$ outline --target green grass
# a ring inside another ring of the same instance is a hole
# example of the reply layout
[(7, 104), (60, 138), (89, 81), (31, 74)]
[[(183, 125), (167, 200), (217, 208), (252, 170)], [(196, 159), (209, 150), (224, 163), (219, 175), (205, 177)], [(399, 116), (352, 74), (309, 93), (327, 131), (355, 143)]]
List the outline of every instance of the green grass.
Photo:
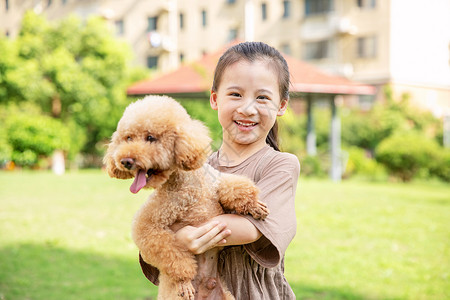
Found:
[[(286, 255), (286, 276), (299, 299), (450, 299), (450, 186), (437, 183), (370, 183), (351, 181), (337, 184), (324, 180), (313, 180), (301, 178), (298, 189), (297, 204), (298, 232)], [(137, 250), (130, 237), (131, 221), (134, 213), (146, 198), (146, 193), (134, 195), (127, 191), (131, 182), (112, 179), (100, 171), (72, 172), (60, 177), (46, 172), (0, 172), (0, 299), (153, 299), (157, 290), (142, 276), (137, 259)]]

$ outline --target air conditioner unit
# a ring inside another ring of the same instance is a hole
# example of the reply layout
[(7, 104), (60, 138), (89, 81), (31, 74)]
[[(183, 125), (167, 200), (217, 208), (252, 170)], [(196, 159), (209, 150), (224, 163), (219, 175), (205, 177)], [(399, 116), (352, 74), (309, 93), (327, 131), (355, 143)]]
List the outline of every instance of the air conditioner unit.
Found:
[(337, 25), (337, 32), (340, 34), (346, 34), (353, 35), (357, 33), (357, 27), (351, 23), (350, 19), (346, 18), (342, 18), (338, 20)]

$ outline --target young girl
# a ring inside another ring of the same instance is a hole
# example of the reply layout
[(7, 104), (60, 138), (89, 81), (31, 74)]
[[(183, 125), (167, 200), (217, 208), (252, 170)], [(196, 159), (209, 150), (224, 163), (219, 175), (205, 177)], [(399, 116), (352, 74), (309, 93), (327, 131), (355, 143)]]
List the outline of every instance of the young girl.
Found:
[[(219, 273), (230, 291), (238, 299), (295, 299), (295, 295), (284, 277), (284, 252), (296, 233), (295, 196), (300, 167), (297, 158), (291, 154), (278, 152), (276, 117), (283, 115), (287, 107), (289, 95), (289, 70), (286, 62), (277, 50), (263, 43), (255, 42), (247, 42), (233, 46), (222, 55), (216, 67), (210, 99), (211, 107), (218, 112), (218, 118), (223, 130), (223, 142), (219, 150), (210, 156), (208, 164), (223, 172), (244, 175), (252, 179), (260, 189), (260, 199), (267, 204), (270, 211), (269, 215), (264, 221), (256, 220), (249, 216), (226, 214), (215, 217), (209, 222), (199, 227), (186, 226), (176, 231), (176, 239), (194, 254), (199, 254), (217, 246), (225, 247), (219, 258)], [(157, 274), (149, 275), (148, 266), (143, 265), (144, 274), (155, 283)]]

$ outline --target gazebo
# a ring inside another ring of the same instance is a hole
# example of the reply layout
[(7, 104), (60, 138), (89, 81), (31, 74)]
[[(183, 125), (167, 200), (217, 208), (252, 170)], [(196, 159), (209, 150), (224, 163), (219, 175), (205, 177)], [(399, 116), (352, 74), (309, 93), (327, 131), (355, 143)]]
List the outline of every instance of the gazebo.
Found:
[[(307, 154), (316, 155), (316, 142), (313, 115), (313, 103), (318, 95), (329, 99), (332, 114), (330, 140), (330, 151), (331, 161), (330, 178), (338, 182), (342, 177), (341, 140), (340, 120), (337, 113), (336, 96), (343, 95), (372, 95), (376, 93), (375, 87), (355, 82), (345, 78), (328, 74), (309, 64), (289, 56), (284, 56), (289, 66), (291, 77), (291, 93), (299, 95), (306, 100), (307, 108)], [(208, 97), (211, 88), (214, 69), (219, 58), (226, 49), (222, 49), (219, 51), (205, 55), (200, 60), (185, 64), (173, 71), (154, 78), (141, 81), (134, 84), (127, 89), (127, 93), (130, 97), (150, 94), (164, 94), (173, 96), (194, 97)]]

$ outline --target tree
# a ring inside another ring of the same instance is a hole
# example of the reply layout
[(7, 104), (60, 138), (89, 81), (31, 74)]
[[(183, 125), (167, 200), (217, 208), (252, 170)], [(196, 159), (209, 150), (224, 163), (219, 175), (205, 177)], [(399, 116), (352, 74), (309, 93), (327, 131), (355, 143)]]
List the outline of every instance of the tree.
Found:
[(85, 144), (80, 146), (82, 138), (78, 140), (78, 148), (87, 153), (97, 153), (97, 143), (110, 137), (127, 103), (125, 91), (132, 78), (141, 78), (147, 74), (130, 67), (131, 52), (128, 45), (114, 38), (104, 21), (99, 18), (91, 18), (85, 24), (78, 18), (73, 16), (56, 23), (50, 23), (43, 17), (28, 11), (24, 16), (20, 33), (16, 40), (0, 40), (0, 48), (2, 52), (0, 59), (0, 106), (10, 103), (33, 102), (41, 108), (42, 113), (58, 119), (69, 128), (71, 132), (75, 131), (85, 136)]

